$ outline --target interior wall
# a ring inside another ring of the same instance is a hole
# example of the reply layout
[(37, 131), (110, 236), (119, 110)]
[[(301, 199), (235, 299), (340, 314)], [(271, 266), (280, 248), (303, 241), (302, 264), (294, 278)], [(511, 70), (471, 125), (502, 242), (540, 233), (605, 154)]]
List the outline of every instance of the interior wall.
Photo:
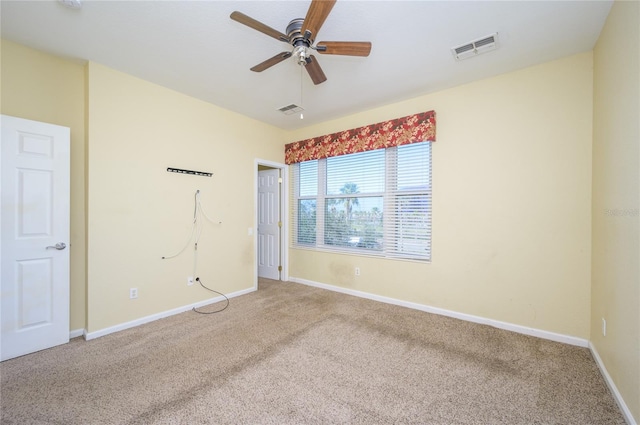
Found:
[[(91, 62), (88, 66), (88, 151), (87, 162), (88, 184), (88, 331), (92, 332), (150, 315), (187, 305), (216, 296), (197, 285), (187, 286), (187, 276), (194, 276), (194, 240), (180, 256), (172, 259), (160, 259), (180, 251), (187, 241), (192, 227), (195, 193), (199, 189), (202, 208), (215, 224), (205, 220), (198, 246), (196, 275), (206, 285), (224, 294), (253, 288), (255, 274), (253, 238), (247, 230), (255, 223), (254, 190), (255, 158), (281, 162), (283, 157), (284, 132), (279, 129)], [(168, 173), (167, 167), (213, 172), (213, 177)], [(129, 299), (129, 288), (138, 288), (138, 299)]]
[(85, 100), (84, 85), (84, 66), (7, 41), (1, 40), (1, 89), (0, 109), (2, 114), (69, 127), (71, 130), (70, 197), (70, 330), (76, 330), (85, 328), (85, 239), (84, 187), (84, 149), (85, 141), (84, 104)]
[[(289, 133), (288, 142), (322, 135), (424, 111), (436, 110), (437, 140), (433, 146), (433, 231), (431, 263), (391, 260), (297, 249), (290, 249), (290, 276), (565, 335), (588, 339), (590, 331), (591, 163), (593, 80), (592, 53), (588, 52), (335, 120)], [(360, 277), (353, 274), (356, 266), (360, 268)]]
[[(615, 1), (594, 51), (594, 129), (593, 152), (593, 204), (592, 301), (591, 340), (606, 368), (635, 418), (636, 422), (640, 422), (640, 251), (639, 243), (640, 231), (640, 157), (640, 52), (638, 45), (640, 38), (640, 2)], [(606, 337), (602, 330), (602, 318), (607, 321)]]

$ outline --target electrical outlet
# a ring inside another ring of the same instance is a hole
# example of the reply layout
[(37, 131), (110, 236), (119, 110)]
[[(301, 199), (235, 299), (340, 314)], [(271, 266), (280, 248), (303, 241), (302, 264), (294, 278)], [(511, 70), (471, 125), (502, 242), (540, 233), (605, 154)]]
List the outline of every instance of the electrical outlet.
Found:
[(193, 285), (194, 281), (193, 277), (192, 276), (188, 276), (190, 277), (187, 277), (187, 285), (189, 286)]
[(130, 288), (130, 299), (134, 299), (138, 298), (138, 289), (136, 288)]
[(606, 336), (606, 322), (605, 318), (602, 318), (602, 332), (603, 336)]
[(355, 274), (356, 276), (360, 276), (360, 269), (359, 267), (355, 267)]

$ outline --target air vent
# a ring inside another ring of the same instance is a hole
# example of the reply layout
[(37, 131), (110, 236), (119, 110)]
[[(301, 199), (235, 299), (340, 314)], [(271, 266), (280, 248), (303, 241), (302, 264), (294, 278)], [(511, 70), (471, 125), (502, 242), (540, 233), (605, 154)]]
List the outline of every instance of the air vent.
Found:
[(498, 32), (482, 38), (456, 47), (451, 49), (454, 56), (458, 61), (479, 55), (479, 54), (488, 52), (497, 49), (498, 45)]
[(281, 112), (286, 115), (291, 115), (300, 112), (304, 111), (304, 108), (295, 104), (291, 104), (277, 109)]

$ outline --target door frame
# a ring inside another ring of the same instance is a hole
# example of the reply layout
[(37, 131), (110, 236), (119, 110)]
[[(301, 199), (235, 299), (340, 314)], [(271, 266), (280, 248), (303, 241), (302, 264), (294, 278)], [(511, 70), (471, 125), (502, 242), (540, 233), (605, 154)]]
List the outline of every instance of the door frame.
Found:
[(258, 242), (257, 238), (258, 234), (257, 230), (258, 226), (258, 182), (259, 176), (258, 172), (259, 166), (264, 166), (272, 168), (279, 169), (282, 180), (280, 187), (280, 199), (279, 206), (282, 225), (280, 229), (279, 240), (280, 261), (282, 266), (282, 270), (280, 276), (280, 281), (288, 281), (289, 276), (288, 271), (288, 242), (289, 232), (288, 227), (289, 199), (288, 166), (285, 164), (256, 158), (254, 162), (254, 218), (253, 229), (254, 263), (253, 267), (254, 273), (254, 289), (258, 289)]

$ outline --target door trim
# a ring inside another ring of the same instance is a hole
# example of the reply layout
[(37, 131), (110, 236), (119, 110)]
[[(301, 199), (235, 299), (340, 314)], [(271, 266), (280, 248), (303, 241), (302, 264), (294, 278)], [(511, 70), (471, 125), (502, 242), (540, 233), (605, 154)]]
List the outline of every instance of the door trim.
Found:
[(277, 168), (273, 168), (262, 166), (258, 166), (258, 223), (257, 231), (258, 245), (258, 278), (264, 277), (271, 279), (280, 280), (282, 272), (281, 251), (281, 238), (282, 216), (281, 205), (280, 205), (282, 185), (281, 170)]
[(259, 166), (264, 166), (279, 169), (282, 180), (280, 196), (280, 213), (283, 225), (280, 229), (280, 241), (279, 246), (282, 269), (280, 276), (280, 281), (288, 281), (289, 276), (288, 263), (288, 257), (289, 253), (288, 246), (289, 231), (288, 229), (289, 199), (288, 166), (285, 164), (256, 158), (254, 162), (254, 206), (253, 235), (254, 257), (253, 267), (254, 279), (254, 289), (258, 289), (258, 243), (257, 239), (258, 215), (258, 170)]

